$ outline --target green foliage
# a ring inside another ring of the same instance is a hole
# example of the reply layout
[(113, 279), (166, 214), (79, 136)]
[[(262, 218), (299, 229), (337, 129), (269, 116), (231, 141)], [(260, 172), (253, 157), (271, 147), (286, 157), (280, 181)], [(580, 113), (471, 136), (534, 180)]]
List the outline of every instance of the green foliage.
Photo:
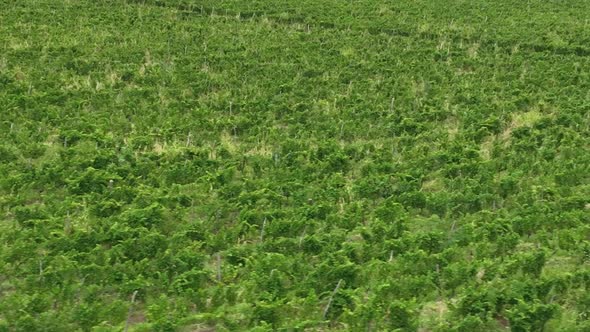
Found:
[(584, 331), (589, 329), (590, 195), (590, 122), (588, 1), (470, 1), (401, 1), (156, 0), (52, 1), (24, 0), (0, 2), (0, 303), (0, 331), (122, 331), (269, 331), (280, 330), (437, 331)]
[(507, 310), (507, 312), (510, 322), (511, 329), (514, 331), (523, 331), (542, 330), (547, 321), (550, 320), (557, 310), (557, 305), (550, 305), (538, 303), (531, 303), (519, 302), (517, 305)]

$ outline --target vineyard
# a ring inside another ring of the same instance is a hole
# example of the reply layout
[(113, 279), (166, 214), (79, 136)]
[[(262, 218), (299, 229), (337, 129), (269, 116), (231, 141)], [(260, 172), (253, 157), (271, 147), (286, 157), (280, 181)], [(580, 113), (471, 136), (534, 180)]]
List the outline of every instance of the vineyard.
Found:
[(590, 1), (580, 0), (444, 0), (250, 0), (0, 0), (0, 331), (70, 331), (196, 331), (590, 331)]

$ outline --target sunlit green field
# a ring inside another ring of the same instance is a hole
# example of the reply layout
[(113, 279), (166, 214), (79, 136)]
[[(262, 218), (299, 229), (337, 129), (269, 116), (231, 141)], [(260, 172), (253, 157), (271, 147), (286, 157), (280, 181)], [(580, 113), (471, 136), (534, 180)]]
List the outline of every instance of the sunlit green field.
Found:
[(590, 331), (590, 1), (581, 0), (416, 1), (338, 0), (0, 0), (0, 331), (511, 331)]

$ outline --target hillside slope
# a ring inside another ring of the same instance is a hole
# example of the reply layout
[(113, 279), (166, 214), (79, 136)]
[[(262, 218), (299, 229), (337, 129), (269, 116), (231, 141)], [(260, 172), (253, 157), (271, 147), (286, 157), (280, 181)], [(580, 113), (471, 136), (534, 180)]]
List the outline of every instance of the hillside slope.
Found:
[(0, 331), (208, 331), (265, 330), (438, 331), (587, 331), (590, 325), (590, 1), (557, 1), (422, 1), (152, 0), (7, 0), (0, 3)]

